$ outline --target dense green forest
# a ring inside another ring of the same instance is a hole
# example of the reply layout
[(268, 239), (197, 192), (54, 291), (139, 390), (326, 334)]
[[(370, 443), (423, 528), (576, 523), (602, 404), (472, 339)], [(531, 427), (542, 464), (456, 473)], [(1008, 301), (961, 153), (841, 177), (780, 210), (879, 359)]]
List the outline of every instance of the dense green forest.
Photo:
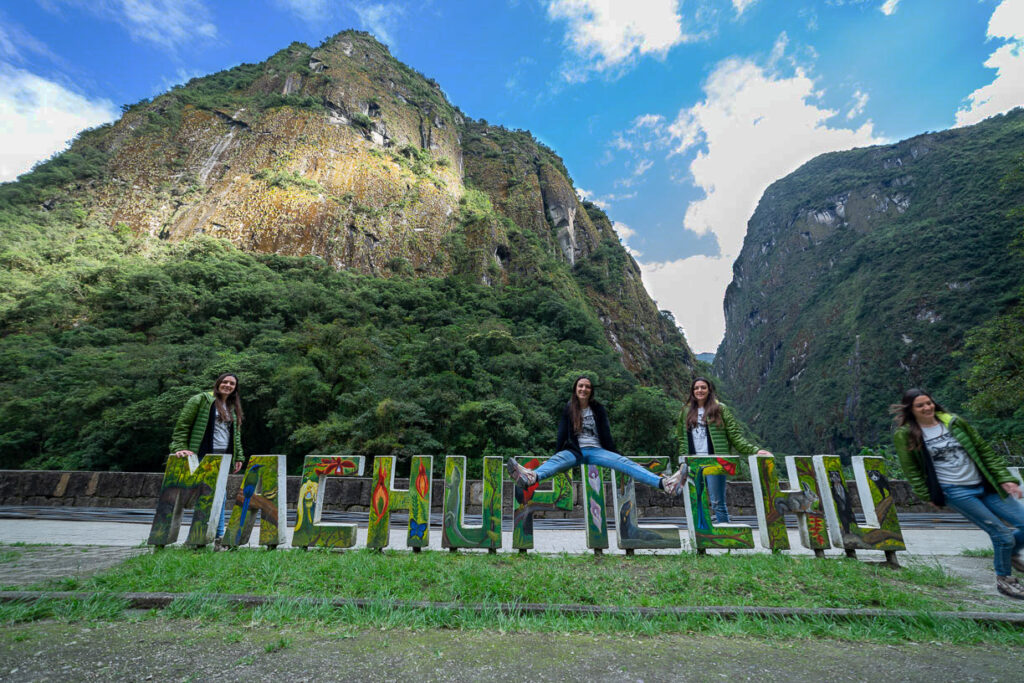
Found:
[(562, 159), (528, 133), (471, 120), (448, 102), (438, 84), (398, 61), (370, 35), (347, 30), (315, 48), (296, 42), (260, 64), (242, 64), (127, 107), (120, 121), (80, 134), (70, 148), (0, 189), (0, 467), (133, 470), (162, 468), (176, 415), (189, 395), (208, 388), (222, 370), (239, 374), (245, 410), (243, 434), (247, 453), (286, 453), (295, 472), (305, 454), (464, 454), (475, 472), (481, 455), (548, 454), (553, 447), (556, 423), (576, 375), (587, 371), (611, 409), (615, 434), (626, 454), (672, 453), (670, 430), (694, 360), (680, 332), (654, 305), (603, 211), (578, 199)]
[(459, 273), (446, 278), (371, 277), (333, 269), (318, 259), (245, 253), (220, 240), (201, 237), (178, 243), (135, 237), (127, 230), (95, 225), (74, 209), (44, 212), (9, 203), (0, 210), (0, 279), (0, 468), (161, 469), (174, 419), (186, 399), (224, 370), (238, 372), (246, 414), (243, 435), (248, 453), (286, 453), (294, 470), (307, 453), (411, 454), (464, 454), (476, 460), (480, 455), (547, 454), (553, 446), (557, 418), (576, 374), (593, 373), (599, 397), (611, 403), (614, 431), (626, 453), (664, 453), (673, 450), (668, 436), (678, 406), (659, 389), (640, 387), (605, 342), (599, 321), (543, 283), (486, 287)]

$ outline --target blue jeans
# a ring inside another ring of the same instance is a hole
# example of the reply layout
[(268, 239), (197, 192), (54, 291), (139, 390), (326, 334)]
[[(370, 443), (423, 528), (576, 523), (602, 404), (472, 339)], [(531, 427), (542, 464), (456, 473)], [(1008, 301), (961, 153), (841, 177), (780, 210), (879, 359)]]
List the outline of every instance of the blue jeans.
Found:
[(730, 519), (726, 502), (726, 486), (727, 478), (725, 474), (717, 474), (713, 475), (705, 475), (709, 501), (714, 514), (716, 523), (729, 523)]
[(578, 459), (571, 451), (567, 450), (560, 451), (543, 463), (535, 470), (539, 481), (568, 470), (577, 465), (590, 464), (609, 468), (627, 475), (649, 486), (656, 488), (661, 488), (661, 477), (619, 454), (597, 447), (585, 447), (581, 449), (582, 459)]
[(947, 505), (955, 509), (971, 522), (989, 534), (995, 551), (994, 566), (997, 576), (1011, 576), (1011, 557), (1024, 549), (1024, 505), (1020, 500), (1010, 497), (1003, 499), (997, 492), (986, 492), (983, 486), (942, 485)]

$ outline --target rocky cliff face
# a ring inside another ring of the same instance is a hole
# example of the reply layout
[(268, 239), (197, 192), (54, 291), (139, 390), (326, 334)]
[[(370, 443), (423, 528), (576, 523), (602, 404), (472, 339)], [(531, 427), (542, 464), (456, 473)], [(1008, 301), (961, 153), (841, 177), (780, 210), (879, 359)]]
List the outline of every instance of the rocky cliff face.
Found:
[(961, 349), (965, 332), (1001, 313), (1024, 280), (1017, 264), (1006, 256), (1021, 224), (1008, 214), (1024, 203), (1024, 193), (1002, 181), (1018, 167), (1024, 147), (1024, 112), (1017, 110), (972, 127), (919, 136), (896, 144), (824, 155), (770, 186), (755, 211), (725, 299), (726, 334), (713, 365), (729, 387), (735, 403), (772, 448), (791, 453), (846, 452), (889, 441), (887, 405), (897, 401), (904, 388), (923, 385), (954, 409), (963, 404)]
[(623, 364), (641, 379), (677, 392), (695, 361), (680, 334), (657, 310), (642, 286), (638, 268), (618, 242), (604, 213), (580, 202), (561, 159), (527, 134), (470, 120), (448, 102), (437, 84), (392, 58), (386, 48), (364, 33), (345, 31), (315, 49), (297, 42), (260, 64), (240, 67), (192, 81), (152, 100), (129, 107), (117, 123), (81, 136), (70, 154), (102, 159), (102, 170), (47, 190), (44, 207), (75, 201), (90, 217), (143, 234), (177, 241), (200, 233), (225, 238), (246, 251), (319, 256), (335, 267), (380, 276), (407, 272), (422, 277), (464, 272), (485, 283), (529, 282), (530, 277), (553, 283), (603, 324), (608, 342), (619, 352)]

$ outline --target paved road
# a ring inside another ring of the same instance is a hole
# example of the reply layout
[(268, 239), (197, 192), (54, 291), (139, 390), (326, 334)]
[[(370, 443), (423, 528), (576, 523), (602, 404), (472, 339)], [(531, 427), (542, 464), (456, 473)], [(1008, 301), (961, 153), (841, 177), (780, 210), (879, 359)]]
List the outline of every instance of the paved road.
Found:
[[(0, 543), (37, 543), (116, 546), (138, 546), (146, 543), (153, 514), (149, 511), (149, 520), (143, 523), (100, 521), (70, 521), (43, 519), (0, 519)], [(904, 536), (910, 555), (958, 555), (965, 549), (991, 548), (987, 534), (976, 528), (905, 529)], [(548, 519), (546, 524), (537, 524), (535, 528), (535, 551), (549, 553), (589, 553), (582, 528), (556, 528)], [(405, 528), (395, 520), (391, 528), (391, 548), (405, 548)], [(809, 550), (801, 548), (797, 531), (791, 529), (789, 534), (792, 553), (811, 554)], [(432, 525), (430, 549), (442, 550), (440, 528)], [(682, 550), (636, 551), (666, 554), (690, 550), (687, 532), (681, 531)], [(503, 552), (516, 552), (512, 547), (511, 530), (503, 534)], [(882, 559), (884, 553), (872, 551), (858, 551), (858, 555), (867, 559)], [(609, 531), (610, 553), (623, 553), (616, 546), (615, 531)], [(364, 547), (366, 538), (366, 527), (359, 527), (357, 547)], [(758, 534), (754, 532), (756, 549), (736, 553), (765, 552), (758, 544)], [(188, 527), (183, 523), (178, 542), (186, 539)], [(825, 552), (830, 555), (840, 555), (843, 551), (834, 549)], [(253, 539), (258, 538), (258, 532), (253, 532)]]

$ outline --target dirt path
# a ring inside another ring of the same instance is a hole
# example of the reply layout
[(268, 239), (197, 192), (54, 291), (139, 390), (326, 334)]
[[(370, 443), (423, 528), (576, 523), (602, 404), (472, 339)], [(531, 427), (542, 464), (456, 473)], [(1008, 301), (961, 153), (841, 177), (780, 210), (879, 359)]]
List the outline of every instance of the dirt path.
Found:
[(0, 681), (184, 680), (275, 681), (371, 680), (616, 681), (826, 680), (835, 681), (894, 680), (950, 680), (1001, 681), (1018, 680), (1024, 648), (961, 647), (938, 644), (906, 644), (897, 646), (820, 640), (786, 641), (682, 635), (649, 637), (439, 631), (374, 631), (313, 633), (283, 629), (253, 628), (147, 618), (134, 623), (75, 624), (40, 622), (5, 628), (0, 638)]

